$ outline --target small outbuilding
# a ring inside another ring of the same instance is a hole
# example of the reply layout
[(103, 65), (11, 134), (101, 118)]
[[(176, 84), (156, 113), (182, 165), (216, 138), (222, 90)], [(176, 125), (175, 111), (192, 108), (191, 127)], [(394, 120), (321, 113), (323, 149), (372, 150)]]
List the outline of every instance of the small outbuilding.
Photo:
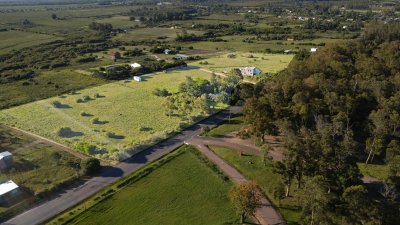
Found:
[(185, 60), (189, 59), (189, 56), (188, 55), (180, 54), (176, 54), (175, 57), (176, 59)]
[(136, 68), (140, 68), (142, 66), (138, 63), (134, 63), (130, 64), (130, 67), (134, 69)]
[(244, 76), (252, 76), (250, 77), (261, 74), (263, 72), (255, 67), (244, 67), (239, 69), (243, 77)]
[(0, 203), (8, 202), (18, 195), (19, 191), (19, 186), (16, 184), (11, 180), (7, 181), (0, 183)]
[(170, 54), (172, 50), (169, 49), (165, 49), (164, 52), (164, 54), (168, 55), (169, 54)]
[(13, 160), (13, 156), (11, 152), (5, 151), (0, 153), (0, 170), (6, 170), (12, 167), (14, 163)]
[(138, 76), (134, 76), (133, 79), (138, 82), (141, 82), (142, 81), (142, 77)]
[(314, 53), (317, 52), (317, 48), (312, 48), (311, 47), (310, 52)]

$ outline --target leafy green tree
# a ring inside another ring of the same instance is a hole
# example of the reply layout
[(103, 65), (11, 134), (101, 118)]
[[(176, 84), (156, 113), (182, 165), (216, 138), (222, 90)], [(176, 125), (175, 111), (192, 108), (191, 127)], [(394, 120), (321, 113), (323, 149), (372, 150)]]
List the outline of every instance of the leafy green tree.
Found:
[(380, 224), (379, 222), (377, 209), (374, 204), (371, 200), (367, 190), (364, 186), (360, 185), (355, 185), (357, 186), (352, 186), (347, 188), (342, 195), (343, 200), (346, 204), (346, 209), (347, 215), (346, 219), (348, 224), (361, 225), (376, 225)]
[(318, 225), (324, 225), (333, 224), (332, 220), (329, 214), (329, 204), (332, 198), (328, 191), (329, 189), (329, 185), (325, 179), (321, 176), (315, 176), (307, 181), (305, 185), (300, 194), (300, 203), (302, 207), (302, 220), (303, 224)]
[(82, 160), (80, 165), (81, 167), (82, 173), (86, 175), (92, 175), (98, 173), (101, 169), (102, 168), (99, 160), (95, 158), (89, 158)]
[(257, 184), (253, 181), (248, 181), (250, 182), (245, 182), (234, 186), (232, 190), (230, 192), (230, 198), (233, 203), (240, 214), (240, 220), (243, 225), (244, 222), (247, 216), (253, 216), (255, 213), (257, 208), (259, 207), (261, 199), (261, 195), (258, 189), (258, 188)]

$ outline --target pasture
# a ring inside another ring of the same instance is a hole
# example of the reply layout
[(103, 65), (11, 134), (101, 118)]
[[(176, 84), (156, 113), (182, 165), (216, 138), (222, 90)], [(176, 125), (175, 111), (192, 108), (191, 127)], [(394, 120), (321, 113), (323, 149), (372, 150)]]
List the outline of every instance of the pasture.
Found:
[(65, 70), (42, 71), (41, 74), (29, 80), (22, 80), (10, 83), (0, 83), (0, 109), (6, 108), (26, 103), (51, 97), (74, 90), (95, 86), (107, 83), (107, 81), (87, 75), (83, 75), (80, 73), (70, 70), (65, 69)]
[[(182, 32), (182, 28), (181, 30), (180, 28), (174, 29), (163, 27), (154, 27), (150, 28), (144, 28), (132, 29), (134, 30), (127, 32), (129, 33), (123, 33), (119, 34), (115, 37), (113, 39), (120, 41), (137, 41), (135, 42), (143, 41), (156, 40), (173, 41), (177, 36), (177, 34)], [(203, 33), (204, 32), (189, 30), (188, 31), (189, 34), (194, 34), (199, 35)], [(133, 24), (136, 22), (132, 22)]]
[[(164, 99), (151, 93), (157, 88), (165, 88), (170, 92), (177, 92), (179, 84), (185, 80), (187, 75), (193, 78), (209, 78), (211, 74), (198, 70), (177, 70), (145, 76), (144, 82), (138, 82), (131, 80), (120, 81), (34, 102), (5, 110), (0, 111), (0, 120), (9, 125), (17, 127), (54, 140), (75, 148), (77, 143), (86, 143), (96, 146), (97, 150), (91, 153), (99, 157), (117, 159), (128, 157), (123, 150), (135, 151), (146, 145), (151, 144), (165, 138), (173, 132), (181, 130), (182, 126), (187, 126), (188, 122), (177, 116), (166, 116), (163, 106)], [(193, 116), (202, 116), (198, 114)]]
[[(113, 185), (82, 204), (49, 222), (48, 225), (74, 224), (96, 225), (109, 224), (119, 225), (132, 224), (189, 224), (193, 225), (210, 224), (237, 224), (235, 212), (228, 199), (228, 193), (232, 185), (229, 181), (225, 181), (204, 163), (194, 154), (187, 151), (190, 147), (184, 146), (156, 162), (131, 175), (123, 181)], [(145, 171), (152, 171), (141, 176), (139, 174)], [(119, 183), (127, 183), (121, 187)], [(164, 159), (165, 163), (158, 163)], [(141, 177), (136, 179), (137, 175)]]
[(42, 34), (29, 32), (19, 31), (14, 30), (16, 31), (14, 31), (6, 31), (0, 32), (0, 54), (8, 53), (12, 50), (18, 50), (22, 48), (28, 47), (45, 43), (61, 39), (52, 35)]
[[(222, 55), (216, 56), (192, 63), (191, 65), (200, 67), (208, 69), (215, 72), (220, 72), (227, 73), (233, 69), (241, 67), (254, 66), (261, 70), (264, 73), (276, 73), (286, 68), (292, 59), (294, 55), (284, 54), (277, 54), (255, 53), (249, 53), (238, 52), (234, 53), (230, 53)], [(235, 58), (227, 57), (231, 54), (235, 54)]]

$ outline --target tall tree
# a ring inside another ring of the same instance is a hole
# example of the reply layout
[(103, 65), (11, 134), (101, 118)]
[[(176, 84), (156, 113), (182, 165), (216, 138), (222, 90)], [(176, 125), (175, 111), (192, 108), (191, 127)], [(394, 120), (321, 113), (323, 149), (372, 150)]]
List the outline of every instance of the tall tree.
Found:
[(240, 214), (240, 220), (243, 224), (247, 216), (253, 216), (255, 213), (260, 204), (261, 196), (260, 192), (259, 192), (257, 184), (253, 181), (248, 181), (250, 182), (245, 182), (237, 185), (233, 187), (233, 188), (230, 192), (230, 198), (233, 203)]

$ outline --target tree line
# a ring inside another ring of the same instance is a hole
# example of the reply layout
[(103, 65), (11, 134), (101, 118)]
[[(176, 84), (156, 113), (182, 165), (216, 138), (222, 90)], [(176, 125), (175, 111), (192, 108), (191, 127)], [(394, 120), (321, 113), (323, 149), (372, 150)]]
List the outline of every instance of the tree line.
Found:
[[(367, 27), (362, 39), (329, 45), (315, 53), (300, 52), (285, 71), (274, 77), (263, 81), (255, 86), (241, 85), (240, 96), (245, 99), (244, 110), (244, 118), (250, 126), (251, 133), (263, 144), (265, 135), (284, 134), (286, 151), (284, 160), (276, 164), (275, 171), (282, 175), (282, 183), (287, 187), (283, 197), (290, 196), (293, 183), (309, 195), (301, 203), (303, 210), (303, 224), (367, 224), (397, 224), (400, 213), (394, 189), (400, 187), (400, 63), (400, 23), (391, 23), (387, 24), (373, 23)], [(361, 175), (356, 162), (373, 163), (386, 163), (389, 168), (381, 195), (372, 196), (362, 184)]]

